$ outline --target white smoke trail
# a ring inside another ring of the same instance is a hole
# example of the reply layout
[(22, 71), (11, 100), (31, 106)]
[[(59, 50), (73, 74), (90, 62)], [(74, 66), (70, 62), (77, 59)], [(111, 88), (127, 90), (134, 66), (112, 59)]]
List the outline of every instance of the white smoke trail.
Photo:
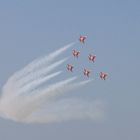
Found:
[(32, 73), (25, 77), (23, 77), (21, 81), (21, 79), (19, 80), (18, 81), (19, 86), (21, 86), (27, 84), (32, 81), (36, 79), (42, 78), (42, 76), (44, 76), (48, 74), (57, 67), (63, 63), (68, 59), (66, 58), (61, 60), (60, 60), (50, 65), (38, 70), (39, 71), (33, 71)]
[(75, 44), (76, 43), (72, 43), (70, 44), (69, 44), (63, 47), (48, 55), (41, 58), (35, 60), (29, 64), (24, 68), (18, 72), (15, 73), (12, 77), (16, 78), (20, 78), (26, 75), (26, 74), (30, 74), (28, 73), (35, 71), (33, 70), (37, 70), (41, 68), (42, 66), (47, 65), (48, 65), (54, 61), (54, 59), (60, 55)]
[(16, 121), (29, 123), (38, 122), (42, 123), (57, 122), (76, 119), (85, 119), (87, 118), (95, 120), (103, 116), (102, 105), (97, 105), (97, 101), (85, 101), (84, 99), (80, 99), (74, 98), (66, 99), (63, 95), (70, 91), (83, 86), (92, 81), (93, 80), (76, 81), (77, 77), (70, 78), (50, 84), (47, 83), (47, 86), (45, 86), (47, 81), (48, 82), (53, 79), (62, 74), (62, 71), (53, 72), (51, 71), (56, 69), (56, 68), (67, 60), (67, 58), (54, 62), (55, 58), (59, 56), (59, 55), (63, 53), (75, 43), (73, 43), (61, 48), (47, 56), (36, 60), (31, 63), (24, 68), (13, 75), (9, 79), (2, 89), (2, 95), (0, 99), (0, 116)]
[(45, 77), (39, 78), (37, 79), (39, 80), (36, 80), (32, 82), (31, 82), (23, 87), (24, 88), (21, 88), (19, 92), (21, 92), (21, 93), (30, 91), (34, 89), (45, 82), (53, 78), (62, 73), (62, 71), (58, 71), (60, 72), (56, 72)]

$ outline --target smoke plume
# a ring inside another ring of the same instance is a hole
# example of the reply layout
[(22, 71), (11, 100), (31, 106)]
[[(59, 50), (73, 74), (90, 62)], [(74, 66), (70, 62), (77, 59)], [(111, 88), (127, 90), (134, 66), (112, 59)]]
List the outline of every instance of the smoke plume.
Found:
[[(0, 98), (0, 116), (4, 118), (10, 119), (15, 121), (27, 123), (42, 123), (61, 122), (61, 121), (85, 119), (97, 120), (103, 117), (103, 113), (102, 102), (95, 100), (86, 100), (81, 98), (75, 97), (65, 97), (64, 95), (68, 94), (70, 90), (73, 94), (75, 89), (85, 86), (88, 83), (92, 82), (92, 80), (79, 81), (77, 77), (70, 77), (65, 79), (57, 80), (56, 81), (57, 77), (61, 77), (64, 71), (62, 70), (57, 71), (57, 67), (65, 63), (69, 58), (64, 58), (60, 60), (57, 58), (75, 44), (72, 43), (63, 47), (48, 55), (35, 60), (22, 69), (16, 72), (9, 78), (5, 84), (2, 89), (2, 94)], [(53, 79), (53, 83), (48, 82)]]

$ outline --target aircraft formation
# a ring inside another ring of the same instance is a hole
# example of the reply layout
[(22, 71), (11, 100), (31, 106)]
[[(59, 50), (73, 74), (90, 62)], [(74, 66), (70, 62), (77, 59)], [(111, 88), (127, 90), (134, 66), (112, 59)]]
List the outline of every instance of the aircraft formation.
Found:
[[(91, 70), (90, 70), (86, 68), (84, 68), (83, 71), (83, 75), (87, 77), (90, 77)], [(93, 62), (94, 63), (96, 59), (96, 55), (90, 53), (88, 56), (88, 60)], [(108, 74), (104, 72), (100, 72), (99, 75), (100, 79), (102, 80), (106, 80), (106, 78), (108, 75)], [(72, 53), (73, 57), (77, 57), (76, 58), (80, 57), (80, 51), (79, 51), (75, 49), (71, 51), (73, 52)], [(86, 38), (87, 40), (87, 36), (80, 35), (79, 39), (80, 43), (83, 43), (84, 45)], [(74, 67), (75, 66), (71, 64), (67, 64), (67, 70), (71, 72), (73, 72)]]

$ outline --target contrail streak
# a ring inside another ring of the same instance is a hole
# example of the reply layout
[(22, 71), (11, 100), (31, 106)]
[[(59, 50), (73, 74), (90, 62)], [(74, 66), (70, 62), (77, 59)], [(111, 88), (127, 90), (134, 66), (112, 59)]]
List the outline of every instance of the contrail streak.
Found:
[(60, 60), (52, 64), (40, 69), (36, 71), (34, 71), (29, 75), (25, 77), (23, 77), (23, 78), (19, 80), (19, 85), (21, 86), (25, 84), (27, 84), (32, 81), (39, 78), (40, 77), (47, 75), (49, 73), (57, 67), (66, 61), (68, 58), (66, 58), (61, 60)]
[[(68, 94), (70, 90), (74, 97), (74, 89), (81, 88), (94, 80), (87, 80), (79, 81), (77, 76), (70, 77), (68, 78), (64, 78), (62, 70), (58, 70), (58, 67), (68, 60), (68, 58), (60, 59), (62, 60), (56, 59), (58, 57), (68, 49), (74, 45), (74, 43), (72, 43), (55, 51), (44, 57), (35, 60), (22, 69), (11, 76), (3, 87), (2, 90), (2, 94), (0, 100), (0, 116), (4, 118), (10, 119), (15, 121), (27, 123), (45, 123), (58, 122), (77, 119), (87, 119), (96, 120), (103, 117), (103, 113), (102, 104), (97, 104), (96, 100), (91, 100), (86, 101), (85, 99), (80, 99), (77, 97), (70, 98), (63, 96)], [(61, 80), (58, 80), (57, 77), (61, 77)], [(49, 82), (53, 79), (52, 83)]]
[(44, 83), (45, 82), (46, 82), (51, 79), (57, 76), (63, 72), (61, 71), (57, 72), (56, 72), (45, 77), (43, 77), (39, 79), (29, 83), (29, 84), (26, 85), (22, 88), (20, 90), (21, 93), (30, 91), (36, 88), (40, 85)]
[(41, 69), (39, 68), (43, 65), (49, 65), (52, 61), (53, 63), (54, 59), (63, 53), (68, 49), (74, 45), (76, 43), (72, 43), (70, 44), (69, 44), (59, 49), (48, 55), (41, 58), (35, 60), (29, 64), (24, 68), (20, 71), (15, 73), (13, 76), (13, 77), (20, 78), (31, 72), (35, 71), (33, 70)]
[(37, 91), (37, 93), (42, 93), (40, 94), (36, 94), (36, 97), (34, 98), (39, 99), (40, 97), (44, 99), (45, 99), (43, 95), (46, 95), (44, 96), (48, 99), (50, 98), (52, 99), (57, 97), (60, 96), (68, 91), (81, 87), (92, 81), (93, 80), (89, 80), (73, 83), (71, 83), (77, 79), (77, 77), (73, 77), (71, 78), (70, 78), (66, 80), (61, 81), (55, 84), (53, 84), (49, 86), (45, 89)]

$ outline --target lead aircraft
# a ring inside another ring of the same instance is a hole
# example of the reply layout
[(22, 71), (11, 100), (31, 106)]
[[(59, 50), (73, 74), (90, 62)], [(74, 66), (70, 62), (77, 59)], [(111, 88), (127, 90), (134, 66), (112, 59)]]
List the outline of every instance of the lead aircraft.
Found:
[(80, 35), (79, 40), (81, 43), (85, 43), (85, 38), (86, 40), (87, 36)]

